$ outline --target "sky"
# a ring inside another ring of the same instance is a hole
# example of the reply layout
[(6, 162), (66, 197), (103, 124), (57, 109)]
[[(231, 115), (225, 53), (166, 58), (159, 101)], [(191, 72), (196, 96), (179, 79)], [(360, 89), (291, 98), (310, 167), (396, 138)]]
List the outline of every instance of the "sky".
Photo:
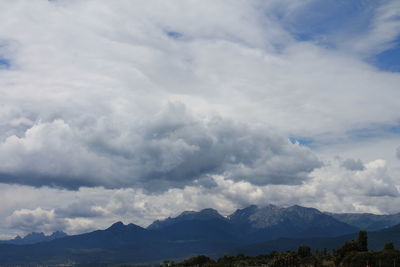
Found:
[(223, 216), (251, 204), (288, 206), (296, 204), (331, 212), (366, 212), (388, 214), (400, 212), (400, 1), (346, 0), (249, 0), (190, 0), (186, 1), (86, 0), (17, 0), (0, 2), (0, 238), (8, 238), (34, 231), (50, 233), (59, 229), (72, 235), (104, 228), (117, 221), (145, 226), (155, 220), (177, 215), (186, 210), (217, 209)]

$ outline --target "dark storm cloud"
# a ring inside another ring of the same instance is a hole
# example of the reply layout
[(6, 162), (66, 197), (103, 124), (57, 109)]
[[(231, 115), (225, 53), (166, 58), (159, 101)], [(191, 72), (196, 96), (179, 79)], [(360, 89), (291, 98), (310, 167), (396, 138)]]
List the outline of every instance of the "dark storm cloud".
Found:
[(346, 169), (352, 171), (361, 171), (365, 169), (365, 167), (361, 160), (359, 159), (357, 160), (349, 158), (341, 162), (341, 166)]
[[(128, 129), (117, 128), (95, 129), (95, 133), (82, 133), (82, 129), (74, 127), (61, 120), (35, 125), (21, 138), (14, 137), (7, 139), (3, 146), (3, 152), (10, 151), (10, 157), (5, 159), (9, 170), (2, 170), (1, 182), (24, 184), (39, 186), (55, 186), (74, 190), (82, 186), (103, 186), (107, 188), (139, 187), (152, 191), (161, 191), (171, 188), (180, 187), (204, 180), (209, 175), (221, 175), (236, 181), (243, 180), (257, 185), (278, 184), (299, 184), (308, 178), (308, 174), (322, 164), (309, 149), (292, 143), (288, 140), (263, 129), (252, 128), (248, 125), (219, 117), (204, 120), (188, 113), (184, 104), (170, 104), (165, 110), (143, 122), (138, 122)], [(32, 146), (36, 149), (27, 149)]]

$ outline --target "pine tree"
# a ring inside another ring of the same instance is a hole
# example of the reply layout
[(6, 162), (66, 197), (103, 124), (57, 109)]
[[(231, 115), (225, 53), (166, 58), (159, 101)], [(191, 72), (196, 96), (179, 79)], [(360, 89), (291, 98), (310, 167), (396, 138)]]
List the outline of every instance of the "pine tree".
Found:
[(368, 251), (368, 242), (367, 231), (359, 231), (358, 238), (358, 243), (360, 247), (360, 251)]

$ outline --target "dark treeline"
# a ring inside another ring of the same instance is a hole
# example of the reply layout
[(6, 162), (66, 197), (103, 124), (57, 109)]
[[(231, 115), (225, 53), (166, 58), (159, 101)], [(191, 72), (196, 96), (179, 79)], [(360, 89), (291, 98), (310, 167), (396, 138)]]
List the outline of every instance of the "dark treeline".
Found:
[(280, 267), (284, 266), (299, 267), (341, 266), (346, 267), (400, 267), (400, 251), (396, 249), (392, 243), (387, 243), (381, 251), (368, 251), (368, 239), (366, 231), (360, 231), (357, 240), (348, 241), (340, 247), (331, 252), (326, 249), (312, 251), (309, 246), (300, 246), (297, 251), (277, 252), (255, 256), (248, 256), (241, 254), (234, 256), (224, 256), (215, 260), (205, 255), (201, 255), (186, 259), (181, 262), (177, 263), (173, 261), (164, 261), (163, 266), (174, 266), (178, 267), (199, 266), (210, 267), (225, 266), (229, 267), (244, 266), (257, 266)]

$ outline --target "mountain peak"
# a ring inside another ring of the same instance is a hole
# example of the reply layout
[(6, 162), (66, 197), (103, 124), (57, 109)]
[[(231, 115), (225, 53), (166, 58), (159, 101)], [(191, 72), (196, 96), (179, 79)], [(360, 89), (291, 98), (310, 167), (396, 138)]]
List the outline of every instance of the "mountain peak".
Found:
[(259, 208), (259, 207), (255, 205), (251, 205), (242, 209), (238, 209), (232, 214), (228, 216), (229, 220), (236, 222), (242, 222), (247, 221), (248, 217), (252, 214), (256, 212)]
[(33, 241), (40, 240), (40, 241), (46, 238), (45, 234), (42, 232), (34, 232), (27, 234), (23, 239), (27, 241)]
[(178, 216), (176, 218), (172, 218), (172, 220), (188, 220), (197, 219), (201, 220), (208, 219), (221, 218), (225, 218), (221, 215), (220, 215), (218, 211), (214, 209), (210, 208), (206, 208), (197, 212), (195, 211), (187, 211), (182, 213)]
[(20, 235), (16, 236), (14, 239), (8, 240), (3, 241), (10, 244), (16, 244), (20, 245), (25, 244), (33, 244), (41, 242), (49, 241), (67, 236), (67, 234), (61, 231), (56, 231), (50, 235), (46, 235), (42, 232), (33, 232), (28, 234), (23, 237), (19, 236)]
[(55, 231), (57, 232), (53, 232), (49, 237), (53, 239), (60, 238), (67, 236), (67, 234), (65, 232), (61, 231)]
[(207, 208), (197, 212), (195, 211), (185, 211), (181, 213), (181, 214), (174, 218), (168, 217), (167, 219), (161, 220), (157, 220), (155, 221), (146, 228), (151, 229), (159, 229), (181, 221), (188, 221), (193, 220), (204, 221), (217, 219), (222, 220), (227, 220), (216, 210), (211, 208)]
[(287, 210), (298, 211), (304, 211), (318, 213), (323, 213), (321, 212), (317, 209), (309, 207), (305, 207), (297, 205), (294, 205), (286, 208)]
[(107, 229), (121, 229), (125, 227), (125, 225), (120, 221), (114, 223)]
[[(196, 211), (183, 211), (182, 213), (177, 216), (178, 217), (190, 215), (196, 213)], [(171, 217), (168, 217), (168, 219), (171, 219)]]
[(208, 208), (204, 209), (200, 211), (199, 210), (199, 214), (205, 215), (208, 216), (214, 216), (218, 217), (221, 216), (217, 210), (211, 208)]

